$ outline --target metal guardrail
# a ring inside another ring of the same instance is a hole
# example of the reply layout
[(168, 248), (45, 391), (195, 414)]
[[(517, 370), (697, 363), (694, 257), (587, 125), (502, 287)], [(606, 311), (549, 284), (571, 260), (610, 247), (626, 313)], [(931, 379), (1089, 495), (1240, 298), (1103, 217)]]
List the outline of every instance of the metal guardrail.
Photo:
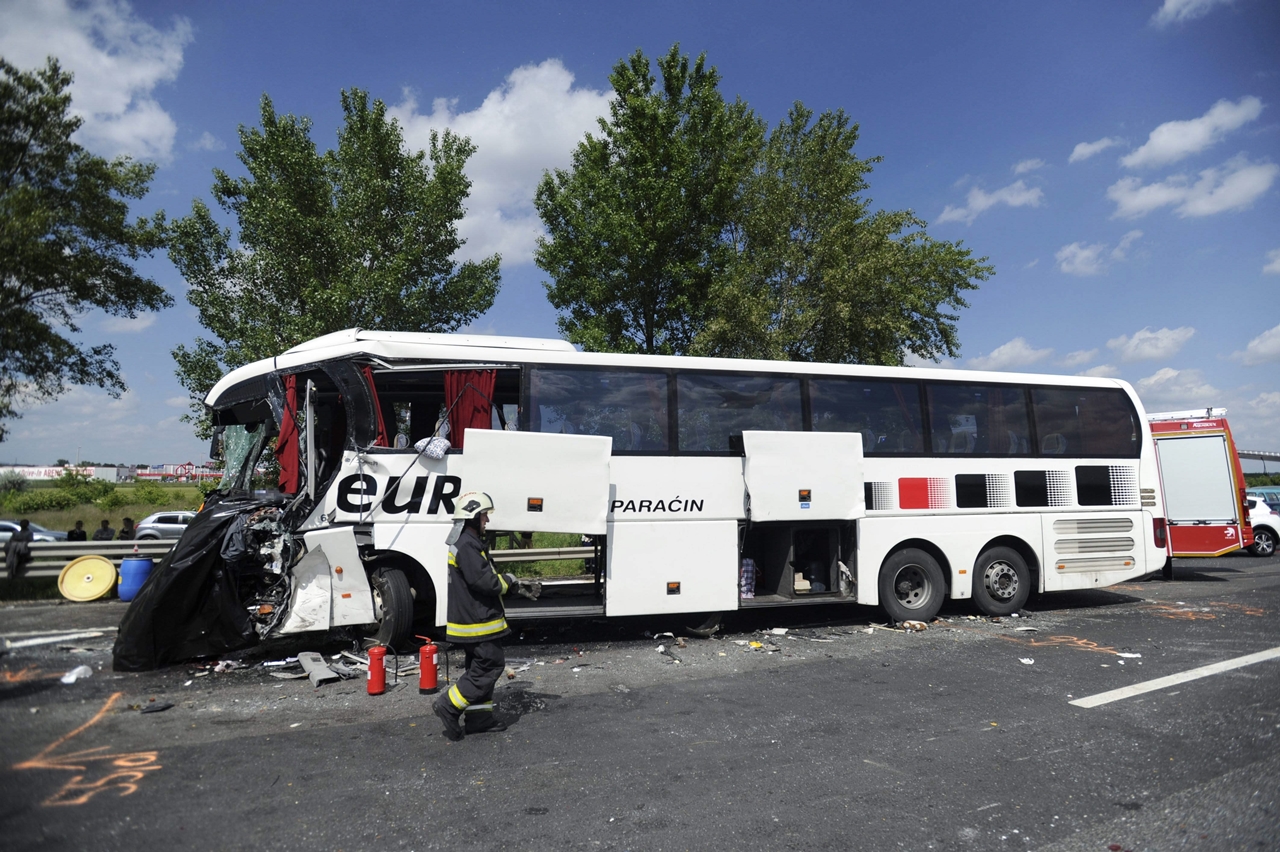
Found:
[(96, 542), (32, 542), (31, 547), (32, 559), (24, 570), (22, 576), (34, 578), (47, 577), (58, 577), (65, 565), (80, 556), (97, 555), (111, 561), (118, 569), (122, 560), (135, 556), (135, 545), (138, 557), (149, 558), (159, 561), (173, 548), (177, 540), (151, 540)]
[[(23, 578), (57, 577), (68, 562), (82, 556), (97, 555), (109, 560), (118, 568), (122, 560), (136, 555), (142, 557), (160, 561), (176, 544), (178, 540), (139, 540), (133, 541), (90, 542), (35, 542), (31, 544), (32, 559), (23, 572)], [(586, 559), (595, 555), (595, 547), (583, 547), (494, 550), (489, 553), (495, 563)]]

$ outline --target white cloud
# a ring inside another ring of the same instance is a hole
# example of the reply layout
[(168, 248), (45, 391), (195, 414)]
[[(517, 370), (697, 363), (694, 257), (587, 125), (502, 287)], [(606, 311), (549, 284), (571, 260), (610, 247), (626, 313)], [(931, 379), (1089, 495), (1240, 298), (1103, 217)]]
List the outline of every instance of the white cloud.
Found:
[(1122, 335), (1107, 341), (1107, 347), (1118, 353), (1123, 362), (1161, 359), (1170, 357), (1178, 352), (1195, 333), (1195, 329), (1191, 327), (1181, 327), (1174, 329), (1164, 328), (1154, 331), (1147, 327), (1135, 332), (1132, 336)]
[(1263, 273), (1280, 274), (1280, 249), (1268, 251), (1267, 256), (1268, 262), (1263, 268)]
[(1106, 137), (1094, 142), (1087, 142), (1078, 143), (1074, 148), (1069, 158), (1069, 163), (1073, 163), (1090, 158), (1108, 148), (1121, 144), (1122, 140), (1118, 138)]
[(112, 333), (135, 333), (140, 332), (152, 326), (156, 320), (156, 313), (145, 313), (133, 318), (122, 316), (110, 316), (101, 321), (101, 327), (104, 331)]
[(1036, 158), (1021, 161), (1014, 166), (1013, 169), (1015, 175), (1021, 174), (1042, 168), (1047, 164), (1041, 159)]
[(1172, 23), (1191, 20), (1204, 16), (1216, 6), (1233, 2), (1233, 0), (1164, 0), (1163, 6), (1152, 16), (1151, 21), (1155, 26), (1165, 26)]
[(993, 350), (989, 355), (976, 357), (969, 360), (968, 366), (981, 370), (1002, 370), (1015, 369), (1032, 365), (1048, 358), (1052, 355), (1053, 349), (1033, 349), (1023, 337), (1017, 337)]
[(1040, 258), (1036, 258), (1031, 261), (1022, 267), (1025, 271), (1026, 270), (1033, 268), (1038, 265)]
[(1120, 376), (1120, 372), (1115, 366), (1104, 364), (1087, 369), (1075, 375), (1099, 378), (1112, 378)]
[(1245, 96), (1237, 104), (1223, 99), (1214, 104), (1202, 117), (1188, 120), (1165, 122), (1154, 129), (1145, 144), (1122, 158), (1120, 162), (1128, 168), (1142, 168), (1170, 164), (1207, 149), (1220, 141), (1230, 132), (1257, 118), (1261, 113), (1263, 105), (1257, 97)]
[(176, 396), (165, 399), (165, 405), (185, 412), (190, 406), (190, 398), (183, 396)]
[(225, 150), (226, 145), (223, 141), (214, 136), (206, 130), (198, 139), (188, 145), (188, 150), (215, 151)]
[(570, 166), (572, 151), (586, 133), (597, 129), (597, 118), (606, 114), (612, 93), (574, 86), (574, 77), (559, 60), (549, 59), (539, 64), (519, 67), (472, 112), (455, 113), (456, 100), (435, 99), (429, 112), (421, 112), (414, 94), (406, 92), (402, 102), (388, 111), (401, 122), (409, 146), (426, 149), (430, 132), (447, 128), (470, 139), (477, 147), (465, 170), (473, 183), (466, 214), (459, 227), (460, 234), (469, 241), (462, 251), (463, 258), (480, 258), (496, 252), (502, 254), (504, 266), (531, 262), (536, 240), (544, 231), (532, 203), (534, 191), (545, 170)]
[(142, 159), (168, 160), (171, 153), (177, 125), (152, 96), (157, 84), (175, 79), (183, 63), (183, 51), (193, 34), (188, 20), (174, 17), (168, 30), (158, 29), (136, 17), (128, 3), (118, 0), (96, 0), (74, 5), (66, 0), (12, 0), (0, 6), (0, 54), (20, 69), (31, 70), (44, 65), (47, 56), (57, 56), (63, 68), (74, 73), (71, 110), (85, 119), (76, 135), (77, 141), (104, 157), (125, 154)]
[(1081, 242), (1076, 242), (1062, 247), (1055, 255), (1061, 271), (1068, 274), (1086, 276), (1099, 274), (1107, 268), (1102, 256), (1108, 247), (1104, 244), (1095, 244), (1087, 245)]
[(1165, 367), (1148, 377), (1136, 381), (1135, 387), (1147, 411), (1157, 412), (1212, 407), (1222, 403), (1222, 392), (1207, 382), (1200, 371), (1195, 369), (1177, 370)]
[(1280, 361), (1280, 324), (1250, 340), (1242, 352), (1233, 353), (1232, 358), (1238, 359), (1246, 366), (1254, 366), (1265, 363)]
[(1067, 354), (1058, 364), (1066, 368), (1074, 368), (1090, 362), (1096, 358), (1099, 353), (1097, 348), (1086, 350), (1078, 350)]
[(1280, 165), (1263, 162), (1253, 163), (1241, 154), (1218, 167), (1202, 170), (1198, 181), (1192, 183), (1186, 175), (1174, 175), (1160, 182), (1144, 185), (1135, 177), (1125, 177), (1107, 189), (1107, 196), (1118, 205), (1111, 218), (1139, 218), (1161, 207), (1176, 205), (1175, 211), (1181, 218), (1206, 216), (1246, 208), (1268, 191), (1280, 173)]
[(953, 361), (945, 359), (938, 361), (927, 360), (920, 357), (913, 353), (907, 352), (904, 357), (904, 365), (910, 367), (936, 368), (939, 369), (953, 369), (955, 365)]
[(996, 205), (1003, 204), (1013, 207), (1031, 206), (1038, 207), (1043, 199), (1043, 191), (1039, 188), (1028, 187), (1021, 179), (1014, 183), (990, 193), (976, 187), (969, 190), (966, 206), (961, 209), (948, 204), (938, 219), (937, 222), (960, 221), (971, 224), (979, 214)]
[(1122, 237), (1116, 248), (1111, 251), (1111, 259), (1118, 261), (1122, 261), (1126, 258), (1129, 247), (1138, 239), (1143, 236), (1143, 231), (1134, 229), (1128, 232)]

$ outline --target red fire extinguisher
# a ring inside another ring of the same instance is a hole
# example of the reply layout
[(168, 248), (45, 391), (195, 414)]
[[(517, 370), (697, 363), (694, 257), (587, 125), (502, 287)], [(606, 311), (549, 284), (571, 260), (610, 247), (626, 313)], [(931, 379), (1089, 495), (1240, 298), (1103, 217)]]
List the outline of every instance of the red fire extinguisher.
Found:
[(420, 667), (419, 690), (420, 694), (432, 694), (438, 692), (438, 647), (428, 637), (418, 637), (425, 639), (425, 643), (420, 649)]
[(368, 669), (367, 691), (369, 695), (379, 695), (385, 693), (386, 681), (385, 664), (384, 660), (387, 649), (382, 646), (373, 646), (368, 651), (369, 662)]

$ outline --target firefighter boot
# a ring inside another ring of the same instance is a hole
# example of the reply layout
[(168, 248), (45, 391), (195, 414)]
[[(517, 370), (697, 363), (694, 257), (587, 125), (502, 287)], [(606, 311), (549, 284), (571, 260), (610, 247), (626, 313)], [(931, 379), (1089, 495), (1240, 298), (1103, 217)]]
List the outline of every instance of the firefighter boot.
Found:
[(506, 723), (496, 718), (491, 703), (487, 705), (477, 705), (469, 708), (465, 715), (465, 731), (467, 735), (490, 732), (501, 732), (507, 729)]
[(451, 741), (459, 741), (463, 739), (464, 733), (461, 723), (462, 710), (455, 707), (447, 692), (440, 695), (432, 704), (433, 711), (440, 719), (444, 726), (443, 735)]

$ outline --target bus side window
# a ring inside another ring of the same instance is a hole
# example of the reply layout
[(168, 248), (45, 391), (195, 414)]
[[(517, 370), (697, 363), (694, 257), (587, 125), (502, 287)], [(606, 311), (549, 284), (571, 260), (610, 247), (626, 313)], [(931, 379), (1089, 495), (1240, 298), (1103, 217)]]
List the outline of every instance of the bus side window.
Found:
[(733, 440), (745, 431), (800, 431), (803, 427), (800, 380), (794, 377), (750, 375), (727, 373), (685, 373), (677, 375), (678, 422), (678, 445), (681, 452), (733, 452)]
[(664, 372), (633, 371), (604, 368), (584, 368), (534, 367), (530, 379), (529, 422), (532, 431), (611, 437), (613, 454), (668, 451), (668, 377)]
[(1041, 438), (1041, 453), (1047, 455), (1066, 455), (1072, 457), (1112, 457), (1135, 458), (1140, 455), (1140, 431), (1136, 413), (1128, 396), (1121, 389), (1032, 388), (1032, 400), (1037, 431)]
[(940, 454), (975, 454), (1030, 455), (1030, 422), (1024, 389), (1016, 386), (958, 384), (938, 382), (927, 386), (934, 451)]
[(923, 453), (923, 435), (919, 385), (915, 383), (824, 377), (809, 379), (812, 430), (817, 431), (855, 431), (863, 433), (863, 454)]

